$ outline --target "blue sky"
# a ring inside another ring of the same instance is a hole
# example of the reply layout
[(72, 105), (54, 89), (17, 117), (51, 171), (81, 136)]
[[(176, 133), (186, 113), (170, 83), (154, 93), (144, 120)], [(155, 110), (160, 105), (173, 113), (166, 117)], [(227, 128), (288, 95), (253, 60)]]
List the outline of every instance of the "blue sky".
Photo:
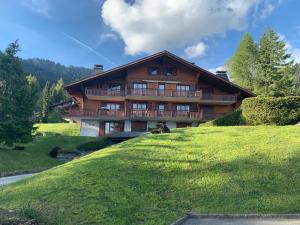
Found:
[(2, 0), (0, 11), (0, 49), (4, 50), (10, 42), (19, 39), (22, 51), (18, 55), (24, 58), (45, 58), (67, 65), (83, 66), (91, 68), (95, 64), (103, 64), (105, 70), (114, 67), (155, 52), (165, 49), (189, 60), (206, 69), (221, 67), (234, 52), (244, 32), (249, 31), (256, 41), (267, 27), (273, 27), (287, 43), (287, 48), (296, 61), (300, 61), (300, 0), (164, 0), (141, 0), (137, 1), (113, 0), (9, 0)]

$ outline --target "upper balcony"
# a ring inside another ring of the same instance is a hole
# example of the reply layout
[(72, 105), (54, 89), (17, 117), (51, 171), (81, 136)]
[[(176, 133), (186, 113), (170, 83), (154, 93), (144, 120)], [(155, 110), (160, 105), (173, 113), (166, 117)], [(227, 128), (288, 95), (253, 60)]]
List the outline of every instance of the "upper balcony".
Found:
[(94, 100), (105, 100), (109, 101), (111, 100), (124, 101), (125, 99), (125, 91), (120, 89), (96, 89), (86, 88), (85, 90), (85, 94), (87, 97), (88, 98)]
[(109, 89), (105, 90), (99, 89), (88, 89), (88, 87), (85, 91), (86, 95), (89, 99), (98, 100), (112, 100), (123, 101), (126, 99), (134, 100), (153, 101), (158, 101), (181, 102), (192, 102), (201, 103), (209, 105), (230, 105), (235, 103), (237, 99), (235, 95), (225, 95), (207, 94), (203, 94), (201, 90), (197, 91), (186, 91), (168, 90), (164, 90), (145, 88), (146, 89), (129, 88), (125, 90), (115, 90)]

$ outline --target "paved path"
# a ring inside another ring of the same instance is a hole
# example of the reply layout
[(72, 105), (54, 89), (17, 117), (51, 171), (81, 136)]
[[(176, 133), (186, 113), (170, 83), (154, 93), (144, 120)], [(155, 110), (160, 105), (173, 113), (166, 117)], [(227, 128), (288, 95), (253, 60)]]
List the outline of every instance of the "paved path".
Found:
[(253, 218), (242, 218), (244, 219), (238, 218), (224, 218), (214, 219), (208, 218), (210, 219), (202, 218), (204, 219), (198, 218), (191, 218), (181, 224), (184, 225), (300, 225), (300, 219), (292, 219), (272, 218), (259, 218), (261, 219)]
[(19, 175), (0, 178), (0, 186), (8, 185), (8, 184), (16, 182), (20, 180), (21, 180), (25, 179), (34, 175), (36, 173), (32, 173), (30, 174)]

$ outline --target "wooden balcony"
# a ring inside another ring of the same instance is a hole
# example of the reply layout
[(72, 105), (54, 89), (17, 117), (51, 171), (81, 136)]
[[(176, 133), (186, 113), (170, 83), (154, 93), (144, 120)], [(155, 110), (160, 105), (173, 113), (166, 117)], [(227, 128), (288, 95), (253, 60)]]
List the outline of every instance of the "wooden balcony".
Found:
[(125, 91), (123, 90), (104, 89), (94, 89), (86, 88), (85, 90), (85, 94), (87, 97), (88, 98), (94, 100), (106, 100), (110, 101), (111, 100), (124, 101), (125, 99)]
[(87, 88), (85, 91), (87, 98), (94, 100), (105, 100), (109, 101), (112, 100), (119, 101), (123, 101), (126, 99), (134, 100), (153, 101), (158, 101), (181, 102), (189, 102), (204, 103), (210, 105), (230, 105), (235, 103), (237, 99), (235, 95), (227, 95), (203, 94), (202, 91), (184, 91), (170, 90), (148, 89), (150, 88), (142, 89), (136, 89), (130, 88), (126, 90), (119, 90), (105, 89), (107, 90), (99, 89), (91, 89)]
[(126, 112), (123, 110), (70, 110), (68, 116), (78, 118), (78, 117), (86, 119), (91, 118), (114, 121), (129, 119), (135, 119), (148, 121), (149, 120), (153, 120), (158, 121), (162, 120), (171, 121), (180, 121), (195, 122), (211, 120), (220, 117), (225, 114), (207, 114), (202, 112), (180, 111), (169, 111), (147, 110), (130, 110)]

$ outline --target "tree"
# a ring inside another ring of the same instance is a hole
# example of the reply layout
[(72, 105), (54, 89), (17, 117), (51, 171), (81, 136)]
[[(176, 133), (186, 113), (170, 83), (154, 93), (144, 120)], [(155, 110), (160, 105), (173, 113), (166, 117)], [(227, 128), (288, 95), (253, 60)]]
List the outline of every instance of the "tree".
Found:
[(20, 62), (16, 55), (19, 50), (18, 40), (13, 43), (11, 43), (4, 53), (0, 54), (0, 111), (1, 109), (0, 118), (0, 142), (4, 142), (7, 144), (11, 144), (15, 142), (30, 140), (33, 127), (32, 115), (33, 113), (33, 101), (28, 83), (26, 79), (26, 75)]
[(295, 77), (293, 73), (293, 60), (290, 59), (290, 56), (287, 52), (286, 45), (272, 29), (269, 29), (261, 36), (258, 56), (259, 62), (257, 66), (258, 70), (255, 77), (254, 85), (254, 89), (256, 93), (261, 95), (268, 96), (284, 96), (293, 94), (295, 90)]
[(39, 104), (41, 88), (38, 81), (36, 76), (34, 76), (31, 74), (27, 75), (26, 77), (29, 87), (29, 88), (34, 104), (35, 102), (34, 107), (35, 110), (39, 109)]
[(62, 78), (60, 78), (56, 83), (51, 86), (50, 94), (51, 96), (51, 104), (59, 103), (67, 100), (68, 98), (68, 96), (64, 88), (64, 83)]
[(41, 122), (46, 123), (48, 120), (49, 109), (50, 103), (50, 89), (49, 82), (47, 81), (43, 89), (41, 99), (41, 114), (40, 112), (41, 118)]
[(296, 89), (295, 93), (296, 95), (300, 95), (300, 63), (298, 63), (295, 65), (295, 69), (296, 85)]
[(249, 33), (245, 33), (241, 41), (237, 50), (234, 55), (230, 58), (227, 64), (229, 68), (230, 75), (233, 81), (234, 82), (239, 85), (250, 90), (253, 90), (253, 82), (256, 70), (257, 58), (257, 53), (258, 51), (257, 46)]

